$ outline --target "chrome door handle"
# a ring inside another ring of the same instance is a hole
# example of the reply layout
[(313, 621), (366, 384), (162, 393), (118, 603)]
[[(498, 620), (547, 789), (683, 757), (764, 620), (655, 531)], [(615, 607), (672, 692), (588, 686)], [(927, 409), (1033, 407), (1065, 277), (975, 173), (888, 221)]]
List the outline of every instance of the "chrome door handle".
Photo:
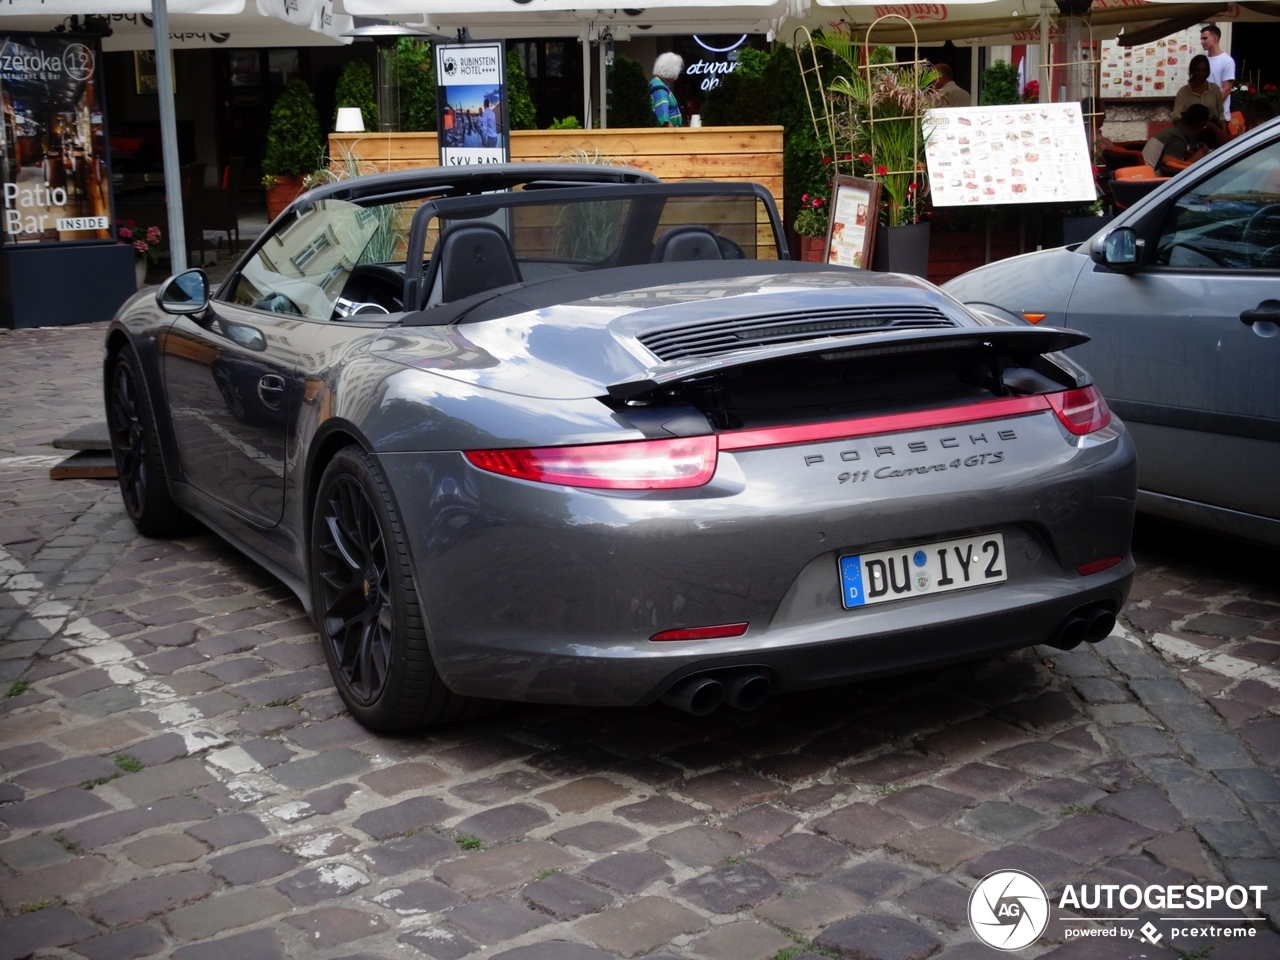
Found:
[(269, 374), (262, 377), (259, 381), (257, 387), (258, 396), (265, 405), (273, 409), (278, 408), (283, 399), (286, 385), (283, 377), (273, 374)]

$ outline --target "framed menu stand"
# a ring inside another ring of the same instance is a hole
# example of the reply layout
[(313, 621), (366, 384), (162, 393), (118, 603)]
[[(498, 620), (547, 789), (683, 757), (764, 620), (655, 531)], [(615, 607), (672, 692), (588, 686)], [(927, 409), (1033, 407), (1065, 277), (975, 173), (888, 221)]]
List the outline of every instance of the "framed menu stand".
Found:
[(837, 174), (834, 183), (823, 262), (865, 269), (870, 269), (880, 205), (882, 185), (877, 181)]

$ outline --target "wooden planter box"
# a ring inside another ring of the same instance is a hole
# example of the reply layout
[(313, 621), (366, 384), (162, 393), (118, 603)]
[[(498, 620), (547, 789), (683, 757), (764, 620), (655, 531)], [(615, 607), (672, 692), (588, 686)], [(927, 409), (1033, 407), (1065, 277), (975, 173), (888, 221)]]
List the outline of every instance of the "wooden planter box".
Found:
[[(704, 179), (757, 182), (765, 186), (782, 206), (782, 126), (751, 126), (745, 127), (659, 128), (514, 131), (511, 135), (511, 157), (512, 161), (567, 162), (588, 158), (647, 171), (669, 181)], [(348, 153), (370, 172), (439, 165), (436, 133), (408, 133), (334, 133), (329, 135), (329, 154), (333, 168), (340, 169)]]

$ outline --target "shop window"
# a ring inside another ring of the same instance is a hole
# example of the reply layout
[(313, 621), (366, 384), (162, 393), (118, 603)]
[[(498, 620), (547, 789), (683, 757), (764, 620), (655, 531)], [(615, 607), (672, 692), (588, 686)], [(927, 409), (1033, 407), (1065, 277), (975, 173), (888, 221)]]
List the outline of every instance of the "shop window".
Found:
[(259, 51), (255, 49), (230, 50), (230, 72), (231, 84), (232, 88), (255, 87), (261, 86), (261, 69)]

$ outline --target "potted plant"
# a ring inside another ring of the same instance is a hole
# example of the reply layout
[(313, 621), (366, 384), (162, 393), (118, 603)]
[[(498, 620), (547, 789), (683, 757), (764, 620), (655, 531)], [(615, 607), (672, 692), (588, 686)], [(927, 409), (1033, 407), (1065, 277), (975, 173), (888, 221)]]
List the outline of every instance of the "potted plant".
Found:
[(122, 243), (130, 243), (135, 249), (135, 270), (136, 286), (141, 289), (146, 283), (146, 272), (149, 266), (159, 263), (161, 256), (159, 244), (163, 234), (158, 226), (149, 226), (138, 236), (135, 222), (131, 220), (117, 221), (117, 238)]
[(272, 109), (265, 156), (262, 165), (264, 176), (262, 181), (267, 193), (268, 217), (273, 220), (304, 190), (303, 178), (320, 165), (319, 120), (310, 88), (301, 79), (289, 82)]
[[(368, 64), (362, 61), (351, 61), (343, 70), (336, 85), (334, 97), (335, 107), (330, 127), (336, 126), (337, 110), (343, 107), (355, 107), (360, 109), (365, 131), (376, 132), (382, 126), (376, 102), (374, 81), (371, 69)], [(408, 60), (410, 56), (406, 55), (403, 59)], [(387, 118), (393, 120), (398, 118)]]
[(853, 174), (878, 180), (882, 185), (883, 206), (880, 213), (873, 257), (873, 270), (908, 273), (923, 277), (927, 272), (930, 224), (921, 218), (928, 189), (925, 162), (926, 136), (922, 122), (928, 109), (941, 105), (942, 97), (932, 88), (938, 74), (926, 63), (895, 65), (893, 49), (881, 46), (872, 50), (865, 66), (858, 61), (859, 46), (849, 34), (823, 29), (812, 42), (830, 51), (834, 59), (843, 62), (848, 74), (836, 76), (826, 88), (830, 102), (835, 142), (823, 145), (837, 164), (846, 163)]
[(825, 198), (804, 193), (801, 198), (801, 207), (793, 223), (793, 227), (800, 238), (801, 250), (801, 260), (808, 262), (825, 262), (824, 249), (828, 223), (827, 204)]

